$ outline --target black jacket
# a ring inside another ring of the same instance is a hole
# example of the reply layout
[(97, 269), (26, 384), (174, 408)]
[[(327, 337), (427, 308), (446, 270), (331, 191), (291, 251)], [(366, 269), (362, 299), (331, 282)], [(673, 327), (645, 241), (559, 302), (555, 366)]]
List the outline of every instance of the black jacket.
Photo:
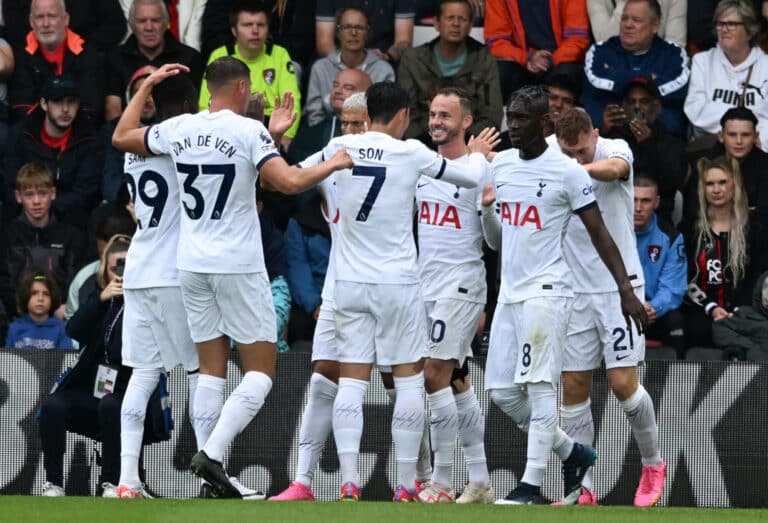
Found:
[(85, 236), (76, 227), (57, 220), (53, 215), (45, 228), (37, 228), (30, 224), (23, 214), (5, 228), (0, 246), (0, 295), (6, 310), (12, 314), (16, 311), (15, 294), (18, 283), (22, 276), (33, 269), (40, 269), (52, 272), (61, 290), (61, 295), (65, 297), (71, 280), (83, 264), (85, 252)]
[(112, 51), (108, 57), (106, 68), (106, 95), (118, 96), (125, 103), (126, 90), (133, 74), (141, 67), (148, 65), (159, 67), (167, 63), (181, 63), (190, 68), (189, 74), (193, 84), (200, 88), (204, 66), (204, 62), (199, 52), (194, 49), (179, 42), (170, 32), (166, 31), (164, 37), (164, 48), (162, 53), (153, 60), (150, 60), (139, 51), (136, 35), (131, 35), (126, 42)]
[[(8, 96), (12, 122), (20, 122), (39, 102), (43, 87), (48, 77), (55, 74), (55, 66), (44, 58), (38, 45), (31, 54), (27, 44), (14, 48), (15, 69), (9, 83)], [(67, 46), (63, 61), (62, 72), (70, 75), (74, 80), (80, 93), (80, 110), (92, 121), (99, 122), (102, 117), (104, 102), (103, 71), (98, 53), (87, 43), (80, 47), (65, 42)]]
[(31, 161), (41, 161), (48, 165), (54, 176), (54, 184), (57, 190), (57, 195), (52, 208), (59, 218), (84, 230), (88, 215), (98, 202), (103, 164), (102, 150), (98, 143), (95, 131), (88, 120), (79, 112), (72, 125), (72, 135), (65, 149), (61, 151), (52, 149), (40, 139), (40, 133), (45, 114), (39, 106), (11, 135), (6, 145), (2, 168), (5, 217), (16, 215), (19, 208), (15, 200), (15, 178), (20, 167)]

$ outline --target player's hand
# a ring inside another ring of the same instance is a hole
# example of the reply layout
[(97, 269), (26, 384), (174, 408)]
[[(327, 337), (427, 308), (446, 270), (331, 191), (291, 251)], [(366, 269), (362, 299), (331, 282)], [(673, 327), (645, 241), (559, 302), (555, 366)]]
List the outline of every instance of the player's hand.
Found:
[(351, 157), (349, 155), (346, 150), (342, 149), (336, 152), (328, 161), (334, 166), (334, 170), (346, 169), (347, 168), (352, 168), (354, 164)]
[(723, 308), (718, 306), (713, 309), (711, 315), (713, 321), (719, 321), (723, 319), (732, 317), (734, 315)]
[(295, 100), (292, 92), (286, 91), (281, 98), (275, 97), (273, 110), (270, 116), (269, 127), (269, 132), (277, 142), (281, 142), (284, 134), (295, 122), (299, 114), (294, 111), (295, 105)]
[(123, 279), (120, 277), (114, 277), (109, 283), (102, 291), (100, 294), (100, 300), (104, 302), (108, 301), (114, 297), (119, 297), (123, 296)]
[(627, 121), (626, 115), (623, 108), (621, 106), (614, 104), (608, 104), (603, 111), (603, 123), (602, 130), (606, 131), (614, 127), (619, 127), (625, 125)]
[(620, 292), (622, 312), (626, 320), (628, 329), (631, 328), (631, 323), (633, 320), (639, 334), (643, 334), (648, 323), (648, 316), (645, 308), (643, 304), (635, 295), (632, 289), (629, 289), (624, 291)]
[(177, 75), (181, 73), (188, 73), (189, 69), (186, 65), (178, 63), (169, 63), (163, 65), (147, 77), (143, 85), (150, 88), (160, 83), (169, 77)]
[(648, 317), (648, 323), (649, 325), (654, 323), (657, 319), (657, 313), (655, 308), (649, 303), (644, 303), (645, 310)]
[(263, 122), (264, 120), (264, 111), (266, 103), (266, 98), (262, 92), (259, 92), (250, 94), (246, 109), (245, 116), (252, 119)]
[(487, 207), (493, 204), (496, 199), (494, 187), (492, 182), (487, 184), (483, 190), (481, 203), (483, 207)]
[(500, 133), (494, 126), (489, 128), (485, 128), (479, 133), (477, 137), (471, 136), (468, 143), (468, 148), (471, 153), (480, 153), (487, 158), (488, 154), (500, 143)]

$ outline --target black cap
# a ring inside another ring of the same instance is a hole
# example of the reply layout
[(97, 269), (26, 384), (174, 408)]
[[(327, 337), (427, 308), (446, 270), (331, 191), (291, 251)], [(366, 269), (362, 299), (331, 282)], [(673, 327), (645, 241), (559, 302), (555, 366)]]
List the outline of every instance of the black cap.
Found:
[(47, 100), (58, 100), (68, 96), (80, 97), (79, 91), (72, 77), (66, 74), (59, 76), (50, 76), (44, 85), (41, 96)]
[(640, 87), (644, 89), (653, 97), (657, 99), (661, 99), (661, 95), (658, 88), (653, 80), (647, 77), (643, 76), (639, 76), (632, 79), (627, 85), (624, 91), (625, 96), (629, 91), (631, 89), (635, 87)]

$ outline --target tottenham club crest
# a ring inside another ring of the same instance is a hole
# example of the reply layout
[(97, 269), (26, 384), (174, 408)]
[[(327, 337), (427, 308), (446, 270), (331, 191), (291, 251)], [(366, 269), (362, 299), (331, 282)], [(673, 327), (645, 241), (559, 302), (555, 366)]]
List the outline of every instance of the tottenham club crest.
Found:
[(263, 78), (266, 84), (268, 85), (272, 85), (275, 80), (275, 70), (274, 68), (270, 68), (263, 71)]
[(661, 256), (662, 248), (658, 245), (650, 245), (647, 247), (649, 259), (654, 263), (658, 262)]

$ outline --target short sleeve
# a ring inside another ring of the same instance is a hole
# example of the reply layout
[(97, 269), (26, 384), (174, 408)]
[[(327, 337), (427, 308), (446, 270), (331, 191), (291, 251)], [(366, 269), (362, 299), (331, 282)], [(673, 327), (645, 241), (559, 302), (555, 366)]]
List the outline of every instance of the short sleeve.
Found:
[(410, 157), (419, 174), (437, 179), (441, 179), (446, 167), (446, 159), (436, 152), (431, 150), (417, 140), (410, 139), (406, 141), (412, 147), (412, 151)]
[(478, 210), (482, 210), (482, 204), (483, 192), (485, 188), (488, 184), (492, 182), (491, 165), (490, 163), (486, 163), (483, 170), (483, 174), (481, 178), (481, 181), (476, 190), (476, 206)]
[(146, 130), (145, 137), (145, 148), (151, 153), (155, 155), (167, 154), (171, 154), (171, 146), (172, 138), (176, 133), (174, 132), (175, 128), (176, 119), (169, 119), (159, 124), (153, 125)]
[(596, 203), (594, 193), (592, 180), (586, 170), (581, 166), (574, 164), (568, 168), (564, 176), (564, 185), (567, 197), (571, 208), (573, 212), (578, 213), (583, 210), (590, 207)]
[(634, 164), (634, 157), (632, 151), (627, 142), (622, 139), (611, 139), (604, 153), (604, 158), (618, 158), (627, 162), (630, 167)]
[(265, 127), (260, 122), (252, 121), (252, 131), (245, 134), (256, 138), (251, 140), (252, 147), (251, 150), (251, 161), (256, 168), (260, 169), (264, 162), (274, 157), (279, 155), (273, 139)]

